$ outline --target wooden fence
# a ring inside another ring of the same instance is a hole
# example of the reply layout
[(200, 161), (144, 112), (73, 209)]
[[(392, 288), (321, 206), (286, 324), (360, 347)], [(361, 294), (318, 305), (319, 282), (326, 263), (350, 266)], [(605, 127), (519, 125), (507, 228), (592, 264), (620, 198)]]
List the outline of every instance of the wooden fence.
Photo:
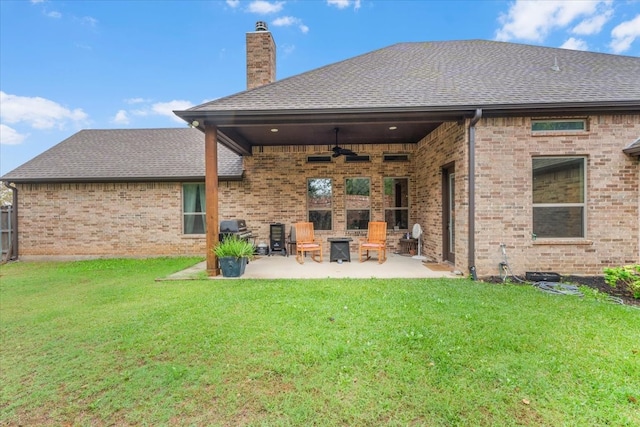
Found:
[(12, 248), (14, 228), (13, 221), (13, 206), (0, 206), (0, 243), (1, 261), (6, 262), (14, 257), (13, 253), (14, 249)]

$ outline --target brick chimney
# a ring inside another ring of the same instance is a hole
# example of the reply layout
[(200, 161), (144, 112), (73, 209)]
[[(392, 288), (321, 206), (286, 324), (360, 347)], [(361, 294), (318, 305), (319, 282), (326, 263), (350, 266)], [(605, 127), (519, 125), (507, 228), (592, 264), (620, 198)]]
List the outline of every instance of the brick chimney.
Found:
[(247, 73), (247, 89), (252, 89), (266, 84), (275, 82), (276, 78), (276, 49), (272, 34), (268, 31), (267, 24), (262, 21), (257, 21), (255, 32), (250, 32), (246, 34)]

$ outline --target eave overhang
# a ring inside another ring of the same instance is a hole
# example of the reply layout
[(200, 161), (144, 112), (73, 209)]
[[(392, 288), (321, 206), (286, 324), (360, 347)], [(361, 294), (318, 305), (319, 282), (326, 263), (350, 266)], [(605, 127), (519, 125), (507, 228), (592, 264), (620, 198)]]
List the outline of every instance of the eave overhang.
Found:
[(219, 142), (239, 155), (251, 155), (253, 146), (288, 145), (332, 145), (334, 141), (334, 128), (340, 127), (340, 145), (371, 144), (410, 144), (418, 142), (441, 124), (448, 121), (459, 121), (473, 117), (477, 108), (483, 109), (483, 117), (516, 116), (542, 117), (599, 114), (640, 114), (640, 100), (616, 100), (599, 102), (571, 102), (527, 104), (483, 104), (468, 106), (415, 107), (328, 109), (232, 110), (216, 110), (198, 107), (173, 112), (189, 124), (197, 122), (197, 126), (203, 133), (206, 125), (217, 128)]
[[(46, 178), (20, 178), (2, 177), (2, 180), (14, 184), (52, 184), (75, 183), (141, 183), (164, 182), (204, 182), (205, 177), (204, 176), (164, 177), (120, 177), (116, 178), (100, 177)], [(240, 181), (244, 178), (244, 173), (240, 175), (218, 175), (219, 181)]]
[(624, 153), (631, 156), (640, 157), (640, 137), (633, 142), (623, 150)]

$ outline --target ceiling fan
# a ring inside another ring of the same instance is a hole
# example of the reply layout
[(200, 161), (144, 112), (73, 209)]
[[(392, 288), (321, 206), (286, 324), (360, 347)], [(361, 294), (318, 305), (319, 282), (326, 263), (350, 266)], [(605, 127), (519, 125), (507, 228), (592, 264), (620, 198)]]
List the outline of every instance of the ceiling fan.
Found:
[(357, 156), (357, 154), (351, 150), (349, 149), (342, 148), (338, 146), (338, 134), (339, 128), (337, 127), (333, 130), (335, 130), (335, 139), (336, 139), (335, 143), (335, 147), (332, 148), (333, 152), (332, 157), (337, 157), (341, 155), (350, 156)]

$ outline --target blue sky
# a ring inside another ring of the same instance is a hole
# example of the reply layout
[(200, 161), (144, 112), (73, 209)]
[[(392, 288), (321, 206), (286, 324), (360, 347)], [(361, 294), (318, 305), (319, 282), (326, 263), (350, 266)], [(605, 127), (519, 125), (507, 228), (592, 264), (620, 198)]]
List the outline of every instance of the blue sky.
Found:
[(183, 127), (187, 126), (171, 113), (246, 89), (245, 58), (245, 34), (254, 30), (256, 21), (266, 21), (277, 45), (277, 78), (281, 79), (400, 42), (476, 39), (496, 40), (634, 56), (640, 56), (640, 0), (590, 1), (571, 0), (457, 1), (379, 1), (375, 0), (215, 1), (154, 1), (0, 0), (0, 176), (10, 171), (82, 129)]

